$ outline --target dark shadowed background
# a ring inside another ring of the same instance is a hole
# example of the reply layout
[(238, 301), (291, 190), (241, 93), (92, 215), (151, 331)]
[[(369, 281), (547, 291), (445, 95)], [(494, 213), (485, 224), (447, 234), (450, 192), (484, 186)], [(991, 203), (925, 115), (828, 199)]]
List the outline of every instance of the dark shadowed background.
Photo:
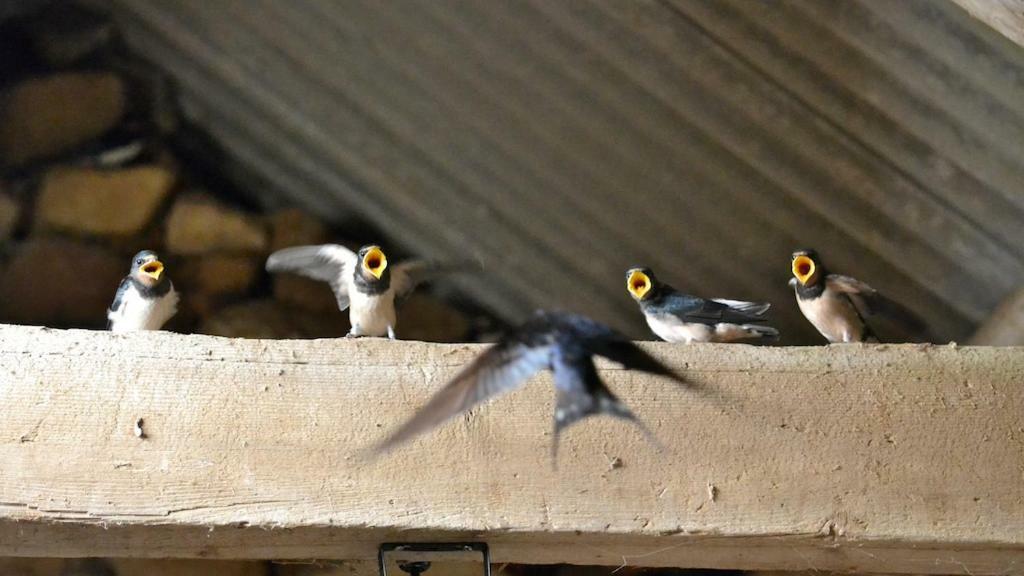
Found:
[(410, 252), (453, 257), (480, 256), (488, 265), (488, 276), (460, 281), (461, 288), (503, 316), (515, 318), (538, 306), (572, 307), (643, 336), (646, 332), (624, 288), (624, 270), (633, 263), (648, 263), (679, 288), (710, 296), (768, 300), (788, 342), (817, 342), (787, 290), (789, 252), (796, 247), (816, 246), (834, 269), (858, 276), (929, 317), (940, 339), (963, 339), (1024, 279), (1024, 51), (950, 1), (578, 1), (459, 2), (115, 0), (111, 3), (132, 47), (175, 76), (187, 108), (248, 169), (273, 185), (252, 192), (267, 202), (296, 202), (330, 221), (358, 211)]
[[(770, 301), (785, 343), (821, 343), (796, 307), (788, 287), (790, 251), (815, 246), (834, 270), (857, 276), (929, 318), (936, 341), (965, 340), (1024, 279), (1024, 49), (950, 0), (747, 1), (741, 0), (430, 2), (223, 0), (114, 0), (91, 3), (112, 13), (129, 50), (169, 76), (186, 119), (210, 137), (223, 154), (184, 153), (187, 165), (228, 178), (241, 201), (264, 211), (297, 206), (360, 243), (379, 239), (401, 253), (441, 258), (479, 258), (486, 273), (452, 280), (455, 286), (483, 309), (509, 322), (539, 307), (567, 308), (589, 314), (640, 337), (651, 337), (624, 288), (624, 270), (634, 264), (649, 264), (670, 284), (703, 296)], [(895, 328), (888, 339), (907, 337)]]

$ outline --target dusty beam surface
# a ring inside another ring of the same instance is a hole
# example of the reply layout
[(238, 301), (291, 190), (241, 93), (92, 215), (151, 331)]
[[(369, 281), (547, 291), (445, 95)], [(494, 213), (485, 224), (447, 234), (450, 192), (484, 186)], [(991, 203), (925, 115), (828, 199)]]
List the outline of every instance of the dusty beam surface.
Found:
[(246, 341), (166, 334), (116, 335), (0, 326), (0, 556), (126, 556), (295, 559), (370, 559), (379, 542), (469, 538), (489, 541), (496, 562), (554, 563), (917, 573), (1024, 574), (1024, 349), (895, 346), (786, 348), (649, 345), (649, 349), (703, 385), (700, 394), (602, 363), (602, 375), (669, 448), (660, 454), (628, 425), (604, 418), (585, 422), (566, 433), (557, 470), (550, 463), (552, 394), (547, 375), (375, 462), (361, 461), (356, 452), (390, 432), (481, 348), (475, 345), (442, 345), (374, 340)]

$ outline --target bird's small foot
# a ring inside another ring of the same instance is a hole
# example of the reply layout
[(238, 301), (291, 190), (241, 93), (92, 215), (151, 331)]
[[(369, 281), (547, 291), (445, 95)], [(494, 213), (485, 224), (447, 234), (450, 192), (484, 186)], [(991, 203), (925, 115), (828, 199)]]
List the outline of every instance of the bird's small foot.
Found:
[(345, 338), (351, 339), (354, 338), (358, 338), (361, 336), (351, 331), (345, 335)]
[(392, 326), (388, 326), (387, 331), (388, 338), (391, 340), (395, 340), (397, 339), (395, 331), (393, 327)]

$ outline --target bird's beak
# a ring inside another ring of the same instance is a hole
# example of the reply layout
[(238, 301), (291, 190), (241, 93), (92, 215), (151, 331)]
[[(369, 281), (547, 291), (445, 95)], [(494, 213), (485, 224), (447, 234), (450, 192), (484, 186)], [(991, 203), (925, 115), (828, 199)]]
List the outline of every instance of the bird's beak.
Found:
[(815, 273), (815, 265), (812, 259), (803, 255), (799, 255), (792, 260), (792, 274), (802, 285), (806, 285), (807, 283)]
[(376, 278), (380, 279), (387, 266), (387, 259), (383, 252), (378, 247), (372, 247), (366, 254), (363, 259), (363, 267)]
[(644, 296), (648, 293), (651, 288), (651, 279), (645, 274), (638, 270), (634, 270), (627, 279), (627, 290), (638, 300), (642, 300)]
[(159, 281), (164, 269), (163, 263), (157, 260), (155, 260), (144, 265), (141, 269), (141, 273), (151, 278), (155, 281)]

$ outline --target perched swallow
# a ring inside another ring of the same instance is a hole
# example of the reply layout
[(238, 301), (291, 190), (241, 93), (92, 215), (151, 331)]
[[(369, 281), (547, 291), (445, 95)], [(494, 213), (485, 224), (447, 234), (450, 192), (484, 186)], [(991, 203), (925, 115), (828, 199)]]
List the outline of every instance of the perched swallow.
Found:
[(669, 342), (734, 342), (742, 340), (773, 341), (778, 339), (779, 333), (775, 328), (760, 324), (767, 321), (764, 315), (770, 307), (770, 303), (760, 303), (721, 299), (708, 300), (682, 293), (657, 279), (650, 268), (632, 268), (626, 272), (628, 293), (637, 301), (651, 330), (662, 339)]
[(146, 330), (158, 330), (176, 313), (179, 297), (165, 271), (164, 265), (155, 252), (144, 250), (134, 256), (129, 274), (121, 281), (112, 304), (108, 311), (108, 329), (115, 332)]
[(386, 336), (394, 340), (397, 320), (396, 299), (403, 299), (419, 284), (439, 274), (449, 267), (425, 260), (413, 260), (390, 266), (387, 257), (378, 245), (363, 246), (356, 254), (342, 245), (326, 244), (314, 246), (302, 246), (283, 249), (271, 254), (266, 263), (268, 272), (291, 272), (328, 283), (335, 295), (339, 309), (343, 311), (348, 307), (351, 327), (348, 337), (373, 336)]
[(607, 414), (633, 422), (653, 441), (651, 433), (612, 392), (599, 377), (592, 358), (595, 353), (629, 368), (667, 377), (681, 384), (688, 384), (685, 380), (625, 337), (608, 327), (582, 316), (566, 313), (540, 311), (520, 327), (512, 331), (466, 366), (411, 419), (381, 444), (375, 451), (385, 451), (437, 426), (485, 401), (517, 388), (540, 370), (551, 369), (556, 392), (553, 455), (557, 453), (559, 434), (567, 427), (591, 415)]
[(797, 301), (802, 313), (830, 343), (859, 342), (879, 342), (867, 320), (868, 316), (879, 314), (891, 317), (916, 333), (924, 333), (926, 329), (924, 322), (912, 312), (900, 304), (887, 298), (868, 285), (851, 277), (829, 273), (813, 249), (794, 251), (791, 262), (792, 277), (788, 283), (794, 287)]

